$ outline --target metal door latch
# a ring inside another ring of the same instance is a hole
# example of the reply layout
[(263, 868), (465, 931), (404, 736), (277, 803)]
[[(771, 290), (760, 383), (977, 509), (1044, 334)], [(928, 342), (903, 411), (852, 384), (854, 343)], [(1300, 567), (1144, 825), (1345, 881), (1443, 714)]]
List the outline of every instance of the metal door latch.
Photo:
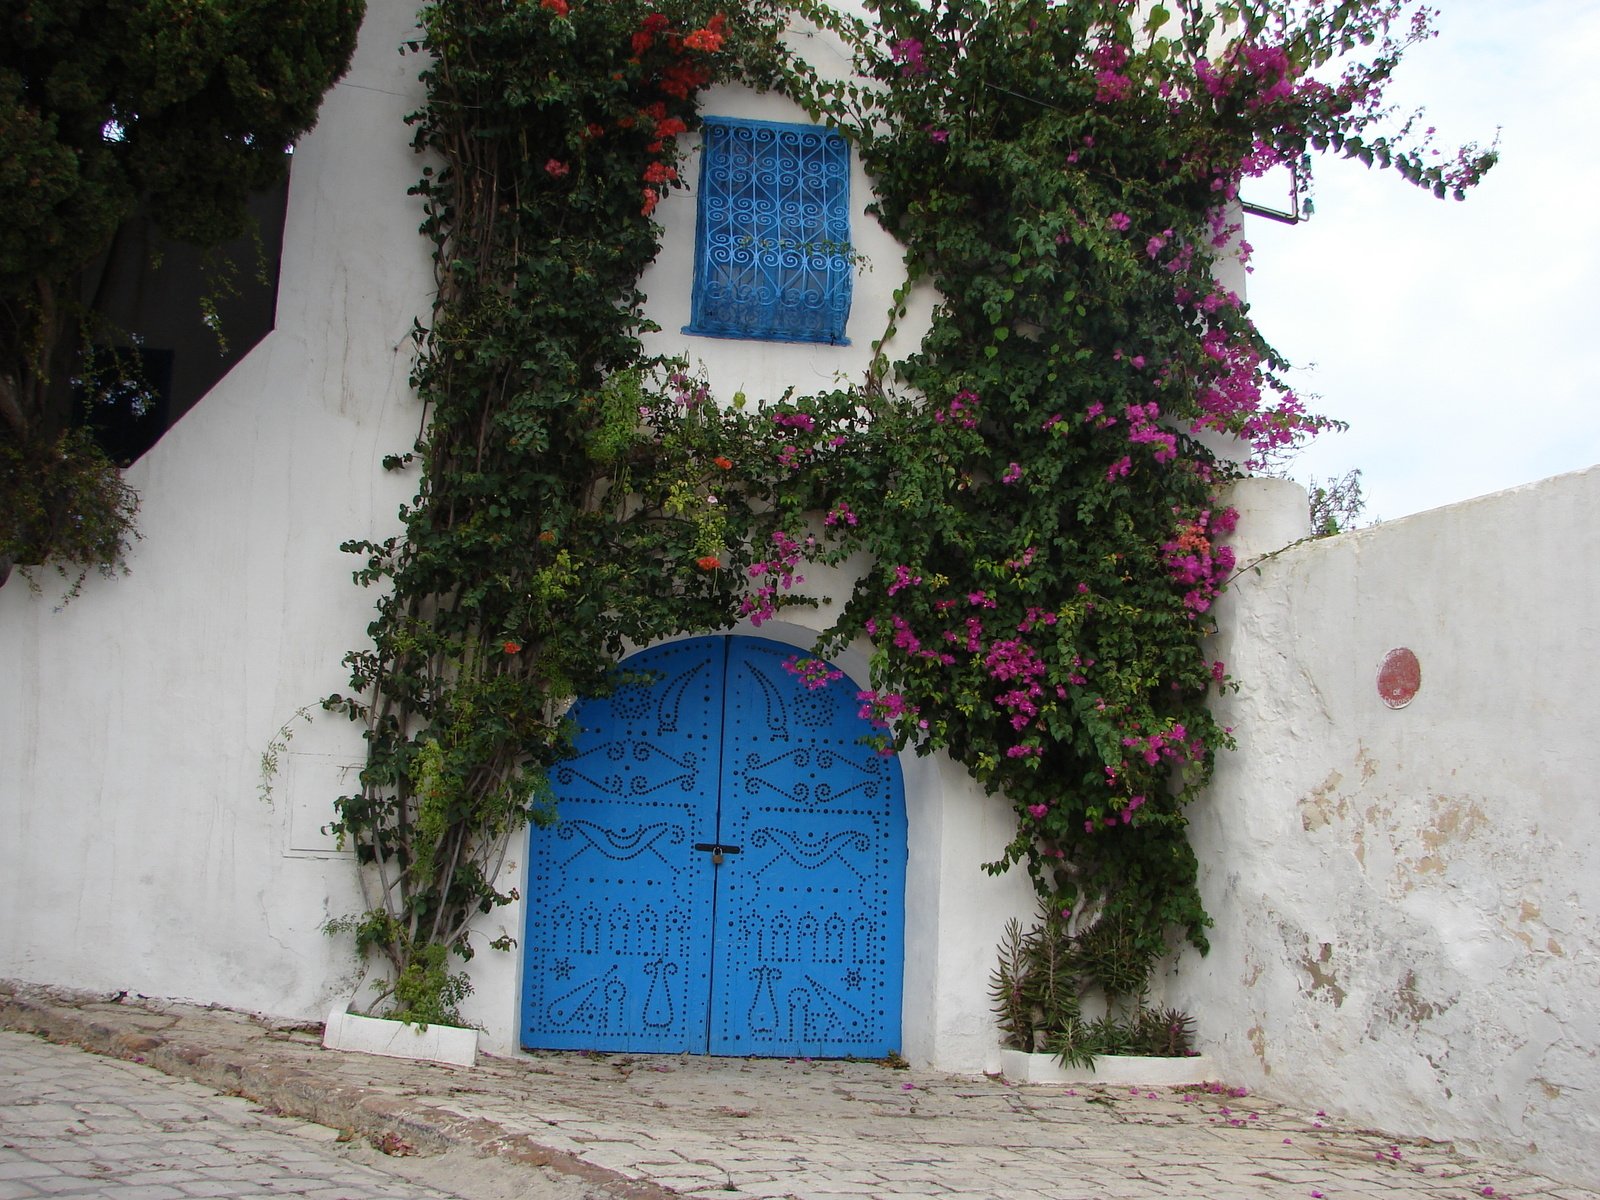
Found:
[(693, 846), (693, 850), (712, 853), (712, 861), (713, 865), (719, 865), (723, 862), (725, 854), (741, 854), (741, 847), (714, 843), (698, 843)]

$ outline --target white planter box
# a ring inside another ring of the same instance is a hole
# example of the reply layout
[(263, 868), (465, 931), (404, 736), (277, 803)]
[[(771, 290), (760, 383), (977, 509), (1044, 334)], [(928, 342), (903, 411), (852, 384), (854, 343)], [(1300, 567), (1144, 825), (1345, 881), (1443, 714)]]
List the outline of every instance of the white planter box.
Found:
[(351, 1013), (339, 1006), (330, 1013), (325, 1027), (323, 1046), (330, 1049), (439, 1062), (470, 1067), (475, 1065), (478, 1037), (477, 1030), (440, 1025), (414, 1026), (398, 1021), (367, 1017)]
[(1138, 1086), (1170, 1086), (1201, 1083), (1215, 1077), (1215, 1064), (1209, 1056), (1201, 1055), (1182, 1058), (1133, 1056), (1104, 1056), (1096, 1058), (1090, 1067), (1063, 1066), (1055, 1056), (1041, 1053), (1028, 1053), (1008, 1048), (1001, 1051), (1001, 1075), (1013, 1082), (1079, 1084), (1104, 1084)]

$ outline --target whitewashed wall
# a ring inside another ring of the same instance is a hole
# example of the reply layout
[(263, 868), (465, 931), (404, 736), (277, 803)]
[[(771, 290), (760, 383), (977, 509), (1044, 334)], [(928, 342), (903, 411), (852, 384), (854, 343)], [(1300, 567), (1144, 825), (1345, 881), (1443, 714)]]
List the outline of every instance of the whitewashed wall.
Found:
[[(1243, 577), (1226, 603), (1220, 653), (1245, 687), (1224, 705), (1240, 748), (1224, 758), (1208, 797), (1191, 811), (1206, 901), (1217, 922), (1210, 958), (1189, 957), (1172, 983), (1172, 996), (1197, 1016), (1205, 1049), (1220, 1057), (1227, 1077), (1279, 1097), (1383, 1128), (1484, 1145), (1560, 1176), (1600, 1184), (1600, 794), (1594, 768), (1600, 623), (1594, 595), (1600, 579), (1600, 467), (1294, 548)], [(1270, 515), (1240, 529), (1258, 550), (1273, 546), (1271, 511), (1294, 511), (1293, 485), (1264, 479), (1244, 485), (1243, 509)], [(1420, 662), (1420, 690), (1406, 707), (1388, 708), (1376, 690), (1379, 665), (1394, 648), (1410, 648)]]
[(317, 930), (326, 917), (358, 909), (350, 867), (317, 832), (341, 786), (339, 764), (360, 761), (362, 744), (345, 722), (298, 723), (269, 804), (260, 794), (260, 756), (294, 711), (347, 684), (340, 657), (363, 642), (373, 598), (353, 586), (342, 540), (397, 531), (396, 509), (416, 484), (381, 471), (382, 456), (410, 447), (419, 412), (408, 386), (411, 320), (427, 306), (432, 273), (415, 206), (404, 198), (419, 169), (400, 116), (420, 100), (416, 61), (395, 51), (414, 23), (414, 4), (379, 0), (370, 9), (352, 71), (327, 97), (319, 125), (295, 151), (276, 328), (127, 474), (144, 500), (128, 578), (89, 579), (80, 598), (60, 608), (48, 573), (36, 598), (16, 575), (0, 594), (0, 976), (197, 999), (292, 1015), (312, 1015), (350, 981), (350, 954)]

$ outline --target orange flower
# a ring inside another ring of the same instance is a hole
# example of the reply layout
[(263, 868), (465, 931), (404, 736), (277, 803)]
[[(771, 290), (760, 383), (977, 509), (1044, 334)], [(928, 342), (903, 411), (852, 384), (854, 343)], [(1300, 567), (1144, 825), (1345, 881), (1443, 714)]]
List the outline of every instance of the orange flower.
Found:
[(707, 555), (701, 557), (696, 560), (696, 565), (701, 569), (707, 571), (715, 570), (721, 566), (720, 558), (715, 555)]
[(538, 536), (539, 543), (550, 544), (556, 540), (556, 536), (552, 530), (544, 530)]
[(540, 7), (552, 12), (558, 17), (563, 17), (567, 15), (569, 10), (569, 6), (566, 0), (541, 0)]
[(724, 456), (718, 455), (712, 461), (717, 467), (723, 470), (728, 470), (732, 468), (734, 464), (731, 460)]
[(665, 94), (686, 100), (692, 92), (710, 82), (712, 75), (711, 71), (703, 67), (681, 62), (677, 62), (669, 65), (662, 73), (662, 77), (656, 86)]
[(522, 648), (521, 644), (514, 640), (506, 640), (503, 644), (504, 653), (508, 655), (513, 655), (519, 653)]
[(725, 40), (724, 28), (727, 17), (723, 14), (716, 14), (704, 29), (694, 31), (683, 39), (683, 44), (686, 48), (707, 53), (713, 53), (720, 50)]

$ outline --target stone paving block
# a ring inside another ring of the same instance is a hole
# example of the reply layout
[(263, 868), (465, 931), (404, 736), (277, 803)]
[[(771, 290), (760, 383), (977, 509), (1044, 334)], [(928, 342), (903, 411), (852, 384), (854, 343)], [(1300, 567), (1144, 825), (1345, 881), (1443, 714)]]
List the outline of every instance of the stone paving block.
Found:
[(12, 1157), (17, 1151), (0, 1152), (0, 1181), (20, 1180), (58, 1174), (58, 1169), (52, 1165), (36, 1161), (29, 1157)]
[(236, 1156), (221, 1147), (211, 1145), (197, 1138), (180, 1142), (166, 1141), (150, 1148), (152, 1162), (180, 1160), (185, 1167), (206, 1170), (226, 1166), (233, 1162)]
[(52, 1164), (75, 1163), (83, 1163), (93, 1160), (97, 1155), (97, 1151), (92, 1147), (70, 1142), (48, 1142), (35, 1136), (18, 1139), (25, 1144), (33, 1143), (27, 1146), (30, 1157), (39, 1162)]
[[(706, 1175), (665, 1174), (652, 1176), (652, 1183), (676, 1193), (706, 1193), (726, 1195), (729, 1191), (729, 1182), (726, 1176), (716, 1173)], [(732, 1191), (747, 1191), (744, 1185), (735, 1182)]]
[(72, 1125), (61, 1121), (32, 1119), (25, 1111), (18, 1113), (13, 1113), (4, 1125), (10, 1136), (21, 1138), (48, 1138), (53, 1139), (66, 1136)]
[(120, 1182), (131, 1185), (175, 1185), (180, 1183), (196, 1181), (202, 1177), (195, 1172), (178, 1168), (164, 1168), (166, 1169), (143, 1170), (124, 1173), (119, 1176)]
[(231, 1155), (273, 1154), (277, 1151), (278, 1143), (277, 1138), (262, 1132), (253, 1131), (245, 1133), (227, 1133), (217, 1138), (217, 1145)]
[(79, 1177), (57, 1174), (52, 1176), (40, 1177), (21, 1182), (36, 1189), (40, 1195), (51, 1195), (80, 1194), (86, 1187), (91, 1186), (91, 1182)]
[[(64, 1101), (37, 1099), (29, 1100), (25, 1095), (16, 1111), (24, 1120), (58, 1122), (68, 1125), (76, 1123), (82, 1115), (75, 1111), (73, 1105)], [(46, 1091), (47, 1085), (53, 1093), (53, 1085), (42, 1084), (33, 1090), (35, 1096), (52, 1093)]]
[(325, 1126), (306, 1123), (292, 1123), (281, 1131), (287, 1134), (312, 1143), (336, 1143), (343, 1135), (341, 1130)]
[(158, 1101), (131, 1101), (127, 1107), (133, 1113), (143, 1119), (156, 1122), (173, 1121), (182, 1121), (193, 1116), (193, 1110), (185, 1106), (172, 1103), (166, 1100)]
[(949, 1176), (938, 1172), (910, 1169), (909, 1170), (883, 1171), (880, 1176), (885, 1187), (904, 1190), (922, 1186), (943, 1186), (949, 1181)]

